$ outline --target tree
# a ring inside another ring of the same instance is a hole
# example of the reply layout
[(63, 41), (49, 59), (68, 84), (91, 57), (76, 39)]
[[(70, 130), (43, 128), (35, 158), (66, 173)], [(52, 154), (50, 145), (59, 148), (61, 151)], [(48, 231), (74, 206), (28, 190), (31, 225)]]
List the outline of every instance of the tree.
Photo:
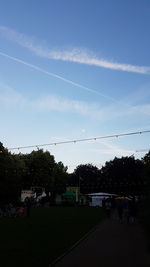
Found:
[(145, 184), (145, 188), (147, 188), (147, 190), (145, 191), (149, 192), (150, 190), (150, 150), (142, 159), (144, 166), (144, 170)]
[(45, 188), (46, 192), (51, 192), (52, 199), (56, 193), (61, 193), (65, 191), (66, 184), (68, 180), (67, 167), (64, 166), (62, 162), (56, 163), (53, 155), (52, 155), (47, 151), (45, 152), (41, 149), (37, 151), (33, 151), (29, 154), (11, 154), (8, 150), (3, 147), (2, 143), (0, 143), (0, 202), (8, 202), (17, 201), (21, 194), (21, 189), (29, 189), (32, 187), (41, 187)]
[(56, 194), (61, 194), (65, 192), (66, 190), (66, 185), (68, 182), (69, 176), (67, 172), (67, 167), (64, 166), (62, 162), (57, 162), (59, 163), (55, 163), (53, 168), (52, 175), (50, 182), (47, 184), (46, 189), (47, 192), (51, 192), (51, 197), (50, 199), (52, 205), (54, 203)]
[(64, 166), (62, 162), (60, 162), (56, 163), (53, 155), (52, 155), (47, 151), (45, 152), (41, 149), (37, 151), (33, 151), (29, 154), (23, 156), (25, 162), (26, 170), (26, 174), (24, 177), (24, 184), (23, 182), (24, 189), (28, 189), (34, 186), (35, 187), (44, 187), (48, 198), (49, 193), (50, 191), (51, 195), (51, 202), (54, 202), (54, 200), (56, 193), (61, 193), (65, 191), (67, 181), (68, 177), (67, 171), (67, 167)]
[(3, 202), (17, 201), (20, 195), (22, 181), (21, 178), (21, 174), (24, 163), (20, 161), (20, 158), (16, 155), (12, 155), (8, 150), (3, 147), (2, 143), (0, 143), (0, 152), (1, 150), (0, 157), (0, 201)]
[(51, 182), (52, 178), (53, 169), (55, 164), (54, 156), (51, 155), (48, 151), (44, 152), (43, 151), (41, 148), (40, 150), (36, 151), (32, 151), (30, 154), (24, 155), (23, 156), (25, 162), (26, 168), (26, 176), (24, 180), (24, 188), (30, 189), (29, 188), (32, 186), (38, 186), (45, 187), (45, 185)]
[(137, 159), (136, 161), (133, 156), (131, 157), (125, 157), (119, 158), (115, 157), (114, 160), (105, 163), (105, 166), (101, 168), (102, 179), (105, 184), (108, 191), (111, 191), (115, 193), (135, 194), (140, 194), (143, 189), (144, 184), (143, 173), (143, 163), (142, 161)]
[(142, 159), (144, 163), (144, 165), (148, 166), (149, 168), (150, 166), (150, 150), (144, 157), (143, 159), (142, 157)]
[(79, 165), (74, 171), (72, 179), (73, 179), (73, 183), (77, 186), (80, 186), (80, 190), (82, 193), (86, 193), (97, 192), (99, 191), (100, 173), (100, 171), (97, 167), (92, 165), (93, 164), (87, 164), (83, 165)]

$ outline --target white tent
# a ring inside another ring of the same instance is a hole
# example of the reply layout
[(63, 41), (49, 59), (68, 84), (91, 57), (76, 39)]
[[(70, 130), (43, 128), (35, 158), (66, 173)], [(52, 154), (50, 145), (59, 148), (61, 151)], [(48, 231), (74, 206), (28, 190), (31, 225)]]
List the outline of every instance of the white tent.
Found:
[(114, 196), (118, 196), (115, 194), (109, 193), (105, 193), (101, 192), (99, 193), (91, 193), (86, 195), (91, 196), (107, 196), (109, 197)]
[(118, 196), (115, 194), (108, 193), (104, 193), (100, 192), (102, 193), (91, 193), (86, 195), (89, 196), (91, 201), (89, 202), (89, 206), (95, 207), (96, 206), (102, 207), (102, 201), (108, 198), (115, 196)]

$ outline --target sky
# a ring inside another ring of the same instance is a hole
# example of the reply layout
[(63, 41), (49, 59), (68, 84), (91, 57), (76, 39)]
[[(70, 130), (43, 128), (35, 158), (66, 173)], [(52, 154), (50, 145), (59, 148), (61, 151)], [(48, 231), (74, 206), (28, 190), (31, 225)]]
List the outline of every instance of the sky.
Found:
[[(45, 144), (110, 135), (150, 130), (150, 37), (149, 33), (150, 25), (150, 0), (128, 0), (124, 1), (116, 0), (54, 0), (20, 0), (0, 0), (0, 121), (1, 127), (0, 140), (6, 148), (37, 145), (34, 149), (40, 148), (40, 144)], [(150, 149), (149, 141), (150, 133), (116, 138), (112, 138), (47, 146), (43, 147), (44, 151), (48, 150), (55, 158), (57, 162), (62, 161), (70, 173), (80, 164), (93, 164), (99, 168), (114, 157), (130, 156), (134, 154), (135, 158), (142, 158), (146, 152), (136, 152), (137, 150)], [(16, 149), (11, 153), (30, 153), (32, 149)]]

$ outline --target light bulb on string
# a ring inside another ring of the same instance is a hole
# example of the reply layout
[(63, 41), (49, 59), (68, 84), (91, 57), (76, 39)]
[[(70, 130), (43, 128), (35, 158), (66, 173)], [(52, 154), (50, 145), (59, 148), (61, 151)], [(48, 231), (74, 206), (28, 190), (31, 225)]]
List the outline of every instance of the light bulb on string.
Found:
[[(47, 146), (61, 144), (74, 143), (78, 142), (89, 141), (93, 140), (95, 141), (99, 139), (113, 138), (117, 137), (116, 138), (124, 136), (135, 135), (147, 133), (150, 133), (150, 130), (147, 130), (143, 131), (131, 132), (118, 134), (101, 136), (93, 138), (88, 138), (76, 140), (64, 141), (54, 143), (44, 144), (36, 145), (22, 146), (18, 148), (22, 148), (21, 149), (29, 148), (33, 148), (37, 147), (38, 151), (39, 149), (39, 145), (40, 147)], [(11, 147), (13, 148), (8, 148), (9, 150), (13, 150), (17, 149), (18, 147)]]

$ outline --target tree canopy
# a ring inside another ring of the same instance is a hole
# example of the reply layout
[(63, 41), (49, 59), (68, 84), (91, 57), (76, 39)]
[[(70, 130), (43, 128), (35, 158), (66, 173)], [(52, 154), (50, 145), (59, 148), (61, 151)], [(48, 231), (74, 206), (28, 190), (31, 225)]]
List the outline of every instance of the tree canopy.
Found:
[(61, 162), (56, 162), (54, 156), (48, 151), (44, 151), (40, 149), (27, 154), (13, 154), (10, 152), (0, 142), (0, 202), (4, 201), (17, 200), (22, 189), (29, 189), (32, 187), (44, 187), (46, 192), (51, 192), (52, 200), (56, 193), (64, 193), (67, 185), (79, 186), (81, 193), (104, 192), (131, 194), (144, 194), (149, 187), (150, 183), (150, 151), (140, 160), (136, 159), (132, 156), (119, 158), (116, 157), (112, 160), (106, 162), (104, 166), (100, 169), (90, 164), (82, 164), (77, 167), (72, 174), (67, 174), (67, 167)]
[(67, 167), (64, 166), (62, 162), (56, 163), (54, 156), (47, 151), (45, 153), (42, 149), (35, 151), (30, 152), (32, 153), (26, 154), (11, 154), (8, 150), (3, 147), (2, 143), (0, 143), (0, 152), (1, 150), (0, 157), (0, 200), (4, 201), (15, 200), (19, 197), (22, 189), (29, 189), (36, 186), (45, 188), (46, 192), (64, 192), (66, 184), (68, 177), (67, 171)]
[(86, 193), (97, 192), (99, 183), (100, 181), (101, 173), (99, 169), (91, 164), (87, 164), (83, 165), (84, 164), (80, 165), (74, 170), (73, 180), (78, 187), (79, 185), (82, 193)]
[(76, 168), (72, 176), (72, 180), (75, 184), (79, 184), (80, 180), (80, 186), (81, 192), (85, 193), (98, 192), (107, 192), (125, 194), (141, 194), (145, 192), (147, 184), (146, 182), (146, 178), (144, 174), (144, 170), (145, 166), (143, 160), (136, 159), (132, 156), (133, 157), (125, 157), (119, 158), (115, 157), (113, 160), (106, 162), (104, 166), (100, 169), (90, 164), (80, 165)]
[(142, 161), (138, 159), (136, 159), (132, 156), (133, 157), (125, 157), (119, 158), (115, 157), (114, 160), (107, 162), (106, 163), (104, 167), (103, 166), (101, 170), (102, 178), (103, 176), (102, 181), (109, 191), (112, 191), (118, 193), (120, 192), (128, 194), (137, 193), (143, 190), (144, 177), (143, 176), (143, 170), (144, 166)]

